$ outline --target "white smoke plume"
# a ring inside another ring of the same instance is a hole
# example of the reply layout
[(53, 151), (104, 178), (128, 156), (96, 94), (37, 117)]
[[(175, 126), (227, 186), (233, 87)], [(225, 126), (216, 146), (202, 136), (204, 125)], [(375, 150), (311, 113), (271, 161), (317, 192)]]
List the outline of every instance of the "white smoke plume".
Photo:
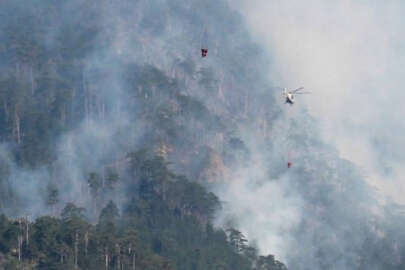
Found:
[[(274, 130), (272, 156), (259, 156), (259, 165), (241, 169), (241, 178), (234, 179), (219, 194), (229, 202), (219, 222), (229, 217), (256, 243), (262, 253), (272, 253), (286, 262), (291, 269), (358, 269), (367, 265), (368, 269), (380, 269), (383, 259), (388, 257), (389, 251), (378, 251), (378, 241), (384, 237), (389, 246), (395, 246), (395, 241), (382, 232), (388, 228), (388, 223), (396, 223), (396, 218), (381, 226), (382, 204), (404, 203), (402, 194), (405, 187), (402, 180), (405, 144), (401, 132), (404, 128), (405, 111), (400, 102), (405, 96), (403, 89), (404, 37), (400, 36), (405, 23), (402, 15), (405, 7), (401, 1), (380, 2), (374, 1), (267, 1), (239, 1), (237, 8), (244, 16), (255, 39), (259, 41), (272, 61), (268, 76), (272, 84), (290, 88), (305, 87), (312, 95), (298, 96), (294, 107), (285, 107), (286, 117), (273, 125)], [(284, 159), (290, 147), (282, 138), (289, 140), (292, 132), (290, 128), (295, 128), (299, 138), (294, 140), (297, 154), (295, 160), (299, 168), (280, 174), (280, 159)], [(263, 153), (263, 148), (258, 147), (252, 135), (246, 135), (249, 146), (255, 145), (253, 153)], [(401, 256), (395, 256), (388, 262), (395, 265)], [(380, 257), (370, 258), (374, 253), (383, 253)], [(373, 246), (366, 243), (371, 239), (375, 239)], [(265, 172), (270, 171), (270, 178)]]
[(268, 53), (274, 61), (272, 73), (276, 73), (280, 84), (291, 88), (302, 85), (314, 93), (310, 96), (298, 96), (298, 102), (309, 109), (312, 115), (319, 120), (325, 140), (330, 144), (335, 144), (342, 156), (354, 162), (364, 170), (369, 180), (386, 195), (403, 202), (402, 193), (405, 187), (400, 179), (404, 172), (400, 165), (405, 160), (404, 145), (401, 133), (405, 123), (401, 120), (405, 115), (401, 102), (405, 96), (403, 89), (403, 68), (405, 52), (404, 48), (405, 38), (400, 35), (405, 25), (405, 21), (402, 16), (405, 6), (399, 1), (380, 2), (374, 1), (348, 1), (328, 2), (315, 0), (307, 1), (257, 1), (241, 3), (241, 11), (245, 16), (251, 30), (267, 49)]

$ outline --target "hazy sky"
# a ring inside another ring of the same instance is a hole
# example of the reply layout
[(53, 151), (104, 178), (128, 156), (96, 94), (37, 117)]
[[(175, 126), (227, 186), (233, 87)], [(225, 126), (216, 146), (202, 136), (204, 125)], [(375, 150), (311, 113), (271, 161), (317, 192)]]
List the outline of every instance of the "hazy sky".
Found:
[[(405, 141), (402, 134), (405, 129), (405, 109), (402, 104), (405, 94), (402, 84), (405, 60), (405, 38), (402, 34), (405, 27), (405, 3), (398, 1), (378, 1), (264, 0), (237, 0), (236, 8), (242, 13), (255, 40), (263, 46), (271, 62), (268, 77), (272, 84), (289, 88), (296, 88), (303, 86), (314, 94), (298, 96), (294, 107), (284, 106), (286, 114), (293, 120), (297, 120), (298, 144), (308, 143), (308, 159), (294, 160), (299, 164), (291, 170), (283, 169), (277, 176), (278, 163), (285, 151), (286, 140), (292, 126), (282, 118), (272, 124), (273, 157), (266, 156), (260, 147), (254, 148), (256, 137), (247, 135), (253, 158), (252, 167), (238, 169), (231, 179), (230, 184), (217, 192), (222, 200), (229, 202), (219, 220), (220, 225), (227, 215), (233, 217), (238, 228), (257, 244), (261, 253), (272, 253), (294, 270), (304, 263), (311, 269), (325, 269), (324, 265), (330, 263), (337, 269), (352, 269), (359, 255), (358, 249), (367, 254), (380, 252), (389, 257), (391, 251), (379, 249), (378, 241), (380, 236), (375, 229), (374, 220), (402, 224), (401, 221), (386, 219), (376, 197), (382, 202), (394, 201), (404, 203), (405, 182), (401, 179), (405, 172), (401, 166), (405, 160)], [(366, 258), (368, 269), (380, 269), (381, 258)], [(392, 246), (401, 233), (396, 228), (385, 240)], [(317, 126), (321, 129), (322, 144), (317, 137), (311, 142), (304, 142), (306, 134), (318, 137)], [(375, 239), (375, 244), (366, 244), (370, 235)], [(307, 110), (313, 118), (298, 114)], [(337, 149), (342, 159), (337, 159), (333, 147)], [(344, 159), (353, 162), (360, 172)], [(282, 103), (282, 94), (276, 93)], [(269, 170), (274, 179), (268, 179)], [(390, 230), (388, 225), (382, 230)]]
[(352, 161), (361, 168), (367, 176), (368, 181), (382, 191), (381, 197), (389, 196), (403, 203), (405, 200), (402, 194), (405, 190), (405, 182), (401, 180), (405, 172), (401, 165), (405, 159), (405, 141), (403, 137), (405, 110), (403, 103), (405, 92), (403, 85), (405, 57), (405, 38), (403, 34), (405, 5), (404, 1), (353, 1), (291, 0), (287, 1), (275, 0), (254, 0), (252, 1), (240, 1), (240, 9), (256, 39), (267, 48), (267, 52), (273, 61), (273, 67), (269, 76), (283, 86), (291, 88), (303, 86), (314, 93), (310, 96), (299, 96), (297, 100), (300, 106), (306, 107), (319, 122), (326, 142), (336, 145), (342, 157)]
[[(268, 79), (274, 85), (292, 88), (303, 86), (314, 94), (297, 97), (297, 104), (292, 107), (282, 106), (289, 111), (295, 111), (290, 117), (298, 120), (295, 145), (304, 141), (310, 146), (302, 148), (313, 155), (289, 171), (286, 167), (287, 138), (293, 122), (284, 122), (283, 114), (271, 123), (270, 141), (257, 135), (251, 126), (240, 123), (242, 138), (252, 152), (249, 166), (233, 169), (223, 187), (215, 186), (215, 192), (224, 203), (225, 212), (234, 218), (236, 227), (257, 244), (261, 253), (273, 254), (292, 268), (304, 261), (312, 269), (324, 269), (320, 263), (336, 256), (340, 261), (336, 269), (346, 269), (358, 252), (348, 250), (348, 246), (363, 250), (365, 223), (369, 222), (374, 201), (368, 197), (369, 189), (350, 164), (336, 159), (332, 148), (320, 143), (317, 137), (310, 143), (305, 134), (316, 134), (316, 125), (320, 126), (325, 143), (336, 146), (342, 157), (350, 160), (362, 169), (368, 181), (381, 190), (380, 197), (390, 196), (401, 202), (405, 202), (401, 195), (405, 190), (405, 185), (401, 179), (405, 172), (401, 165), (405, 160), (403, 135), (405, 110), (402, 104), (405, 94), (402, 89), (403, 67), (405, 63), (405, 38), (402, 34), (405, 27), (405, 3), (398, 1), (378, 1), (282, 0), (229, 0), (242, 13), (255, 40), (263, 46), (271, 62)], [(105, 163), (104, 157), (115, 159), (118, 154), (137, 145), (136, 137), (142, 138), (145, 129), (142, 123), (136, 124), (132, 132), (120, 132), (132, 125), (132, 119), (121, 108), (129, 99), (126, 95), (120, 67), (112, 60), (122, 57), (133, 60), (139, 65), (147, 63), (169, 73), (176, 58), (187, 59), (187, 53), (200, 53), (191, 46), (195, 29), (185, 18), (176, 16), (179, 20), (169, 21), (168, 31), (156, 36), (140, 31), (142, 15), (152, 18), (164, 18), (156, 7), (163, 7), (160, 1), (133, 3), (138, 13), (126, 20), (113, 2), (103, 8), (106, 13), (102, 25), (114, 25), (112, 35), (100, 36), (114, 41), (108, 51), (95, 51), (85, 59), (89, 70), (84, 71), (84, 75), (100, 67), (111, 76), (90, 84), (109, 107), (116, 108), (106, 120), (84, 122), (75, 130), (61, 137), (59, 142), (61, 174), (69, 179), (62, 182), (71, 189), (61, 201), (76, 200), (82, 205), (91, 203), (91, 197), (82, 193), (89, 172)], [(35, 209), (32, 213), (40, 214), (43, 207), (42, 203), (35, 203), (38, 192), (34, 192), (36, 180), (49, 177), (48, 172), (43, 170), (25, 172), (13, 167), (15, 179), (22, 179), (29, 175), (28, 184), (16, 189), (21, 195), (28, 194), (27, 205)], [(231, 29), (232, 21), (219, 17), (224, 26), (218, 23), (213, 44), (234, 40), (237, 48), (246, 36), (232, 36), (233, 32), (227, 30), (226, 38), (220, 40), (221, 29)], [(229, 62), (221, 64), (220, 50), (210, 49), (210, 57), (204, 60), (205, 65), (221, 72), (229, 68)], [(263, 64), (256, 62), (249, 67), (252, 73), (264, 72)], [(214, 99), (205, 101), (210, 108), (220, 108)], [(227, 216), (220, 213), (217, 222), (224, 226)], [(296, 113), (309, 110), (315, 121), (306, 115), (300, 116)], [(230, 87), (232, 97), (237, 99), (238, 92)], [(189, 87), (195, 93), (202, 92), (199, 87)], [(277, 107), (269, 101), (269, 113)], [(319, 251), (325, 252), (328, 258), (319, 258)], [(217, 16), (213, 9), (206, 16)], [(282, 97), (278, 92), (275, 96), (282, 102)], [(257, 113), (253, 122), (263, 116)], [(175, 52), (167, 58), (166, 51)], [(132, 40), (141, 40), (145, 43), (140, 44)], [(268, 144), (256, 143), (262, 139)], [(0, 148), (0, 154), (9, 150)], [(199, 25), (199, 20), (195, 18), (195, 25)], [(84, 195), (78, 201), (77, 194)]]

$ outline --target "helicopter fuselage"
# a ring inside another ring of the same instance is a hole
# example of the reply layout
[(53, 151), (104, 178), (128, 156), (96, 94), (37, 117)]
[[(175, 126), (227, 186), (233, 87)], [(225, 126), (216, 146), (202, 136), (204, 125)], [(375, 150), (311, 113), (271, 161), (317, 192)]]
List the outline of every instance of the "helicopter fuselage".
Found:
[(286, 98), (285, 103), (289, 103), (290, 105), (294, 104), (294, 97), (291, 93), (287, 93), (286, 96)]

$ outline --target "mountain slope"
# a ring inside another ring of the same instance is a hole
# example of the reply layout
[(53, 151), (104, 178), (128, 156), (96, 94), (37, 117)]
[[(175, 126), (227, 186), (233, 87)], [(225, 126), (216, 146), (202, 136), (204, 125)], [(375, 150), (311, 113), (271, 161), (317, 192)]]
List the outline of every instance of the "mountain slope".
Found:
[[(267, 253), (283, 258), (291, 269), (400, 269), (404, 265), (401, 227), (404, 223), (400, 206), (381, 207), (358, 169), (321, 140), (316, 121), (301, 107), (284, 108), (278, 100), (279, 95), (268, 78), (273, 76), (271, 58), (252, 42), (240, 16), (224, 1), (101, 1), (96, 4), (78, 0), (61, 3), (52, 0), (27, 2), (7, 1), (1, 11), (0, 80), (0, 211), (12, 219), (29, 216), (31, 223), (11, 221), (2, 216), (1, 255), (10, 269), (21, 263), (43, 269), (69, 269), (76, 264), (83, 269), (106, 267), (119, 269), (120, 263), (130, 268), (134, 259), (145, 269), (268, 269), (285, 269), (284, 265)], [(208, 57), (200, 58), (201, 43), (208, 45)], [(290, 154), (295, 165), (289, 171), (285, 165)], [(28, 229), (28, 240), (21, 236)], [(18, 263), (19, 245), (22, 261)]]

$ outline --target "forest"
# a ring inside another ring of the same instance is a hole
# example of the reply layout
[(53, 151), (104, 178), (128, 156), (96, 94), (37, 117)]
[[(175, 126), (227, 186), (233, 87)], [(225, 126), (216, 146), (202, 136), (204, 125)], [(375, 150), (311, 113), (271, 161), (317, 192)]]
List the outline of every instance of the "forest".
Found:
[[(220, 270), (349, 269), (405, 269), (404, 207), (396, 204), (379, 205), (361, 170), (349, 161), (340, 158), (336, 149), (322, 141), (317, 121), (303, 108), (294, 119), (287, 115), (274, 87), (272, 58), (253, 40), (241, 15), (226, 0), (137, 0), (99, 1), (11, 0), (2, 2), (0, 22), (0, 269), (149, 269)], [(287, 172), (287, 153), (294, 149), (295, 165)], [(207, 57), (201, 58), (201, 44), (208, 47)]]
[[(185, 5), (185, 1), (119, 1), (113, 4), (104, 0), (98, 4), (82, 0), (66, 2), (48, 1), (6, 1), (0, 12), (2, 16), (0, 55), (0, 140), (0, 269), (287, 269), (271, 255), (260, 256), (256, 248), (248, 245), (246, 237), (234, 227), (218, 228), (213, 225), (214, 216), (221, 207), (221, 202), (204, 183), (217, 180), (212, 175), (216, 152), (214, 148), (225, 143), (238, 145), (238, 151), (225, 153), (229, 163), (247, 154), (243, 142), (235, 136), (222, 135), (235, 129), (221, 113), (207, 107), (202, 100), (218, 91), (219, 82), (211, 66), (201, 66), (197, 47), (181, 52), (175, 51), (176, 43), (198, 40), (200, 33), (197, 25), (190, 24), (193, 7)], [(175, 29), (184, 19), (183, 37), (163, 44), (157, 40), (168, 34), (174, 36)], [(197, 97), (189, 92), (202, 90)], [(211, 21), (207, 14), (200, 21)], [(226, 6), (222, 6), (218, 12), (226, 12)], [(187, 44), (181, 44), (177, 50), (182, 50)]]

